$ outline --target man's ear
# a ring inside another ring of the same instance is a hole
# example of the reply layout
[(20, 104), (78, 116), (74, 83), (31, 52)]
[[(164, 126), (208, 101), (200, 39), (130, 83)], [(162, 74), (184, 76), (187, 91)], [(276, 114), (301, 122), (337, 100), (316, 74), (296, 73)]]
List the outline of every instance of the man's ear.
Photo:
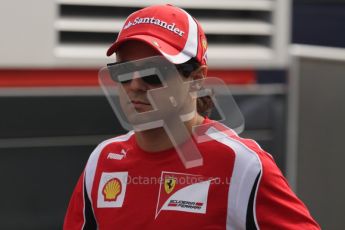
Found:
[(197, 70), (193, 71), (192, 75), (193, 79), (193, 80), (197, 80), (205, 78), (207, 75), (208, 67), (205, 65), (201, 65), (203, 66), (200, 66)]
[(206, 65), (201, 65), (197, 70), (193, 71), (191, 75), (193, 80), (191, 86), (192, 91), (197, 91), (201, 89), (203, 84), (203, 79), (205, 79), (207, 75), (207, 71), (208, 69)]

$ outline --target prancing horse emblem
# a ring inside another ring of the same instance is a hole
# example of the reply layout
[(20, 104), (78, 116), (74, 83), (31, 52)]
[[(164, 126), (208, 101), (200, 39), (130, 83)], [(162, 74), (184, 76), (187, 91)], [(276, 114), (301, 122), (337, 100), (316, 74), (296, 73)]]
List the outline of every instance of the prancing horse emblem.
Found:
[(167, 194), (170, 194), (173, 190), (176, 184), (176, 179), (172, 177), (168, 177), (170, 178), (165, 178), (164, 185), (165, 190)]

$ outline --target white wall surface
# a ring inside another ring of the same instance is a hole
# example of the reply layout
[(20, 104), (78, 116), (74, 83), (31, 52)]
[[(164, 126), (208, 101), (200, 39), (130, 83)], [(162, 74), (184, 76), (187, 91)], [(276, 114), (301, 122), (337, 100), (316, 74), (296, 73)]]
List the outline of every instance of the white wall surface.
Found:
[(54, 0), (1, 0), (0, 11), (0, 26), (1, 30), (0, 35), (0, 68), (23, 67), (23, 68), (32, 67), (43, 67), (52, 66), (54, 63), (54, 56), (52, 51), (56, 41), (54, 26), (54, 21), (57, 14)]

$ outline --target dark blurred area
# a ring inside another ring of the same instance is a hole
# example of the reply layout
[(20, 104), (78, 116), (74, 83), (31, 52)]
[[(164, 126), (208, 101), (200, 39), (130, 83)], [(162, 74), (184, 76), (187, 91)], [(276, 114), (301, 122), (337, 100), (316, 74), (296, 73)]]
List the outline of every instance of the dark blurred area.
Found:
[(315, 45), (339, 47), (345, 47), (345, 1), (341, 0), (295, 0), (293, 4), (292, 19), (292, 43)]

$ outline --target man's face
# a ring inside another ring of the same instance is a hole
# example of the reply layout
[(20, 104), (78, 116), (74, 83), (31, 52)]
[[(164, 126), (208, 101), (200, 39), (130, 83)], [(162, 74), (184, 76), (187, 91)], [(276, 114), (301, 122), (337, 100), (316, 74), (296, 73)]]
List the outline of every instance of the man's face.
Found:
[[(122, 107), (126, 106), (127, 104), (132, 103), (136, 111), (140, 113), (149, 111), (153, 109), (153, 108), (149, 101), (147, 97), (147, 91), (153, 89), (163, 86), (160, 84), (148, 84), (139, 76), (138, 72), (134, 72), (132, 80), (128, 82), (122, 84), (122, 85), (128, 96), (131, 102), (126, 102), (121, 100)], [(136, 60), (160, 55), (158, 51), (154, 50), (153, 48), (146, 44), (142, 42), (136, 41), (128, 41), (121, 45), (121, 46), (116, 53), (118, 62), (128, 61), (132, 61)]]

